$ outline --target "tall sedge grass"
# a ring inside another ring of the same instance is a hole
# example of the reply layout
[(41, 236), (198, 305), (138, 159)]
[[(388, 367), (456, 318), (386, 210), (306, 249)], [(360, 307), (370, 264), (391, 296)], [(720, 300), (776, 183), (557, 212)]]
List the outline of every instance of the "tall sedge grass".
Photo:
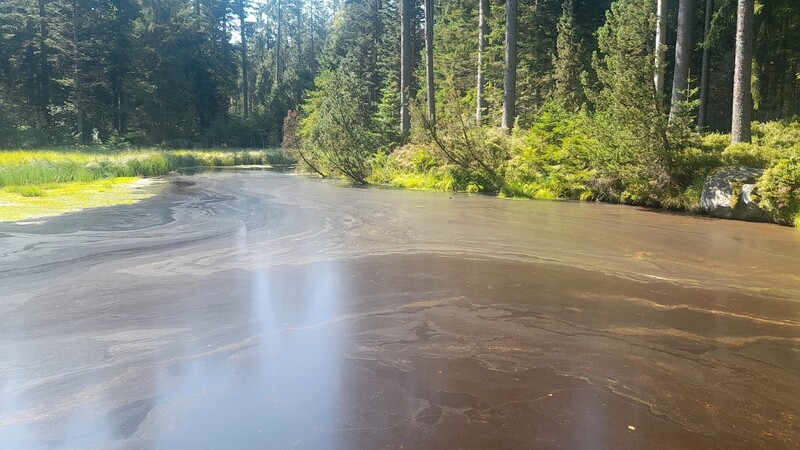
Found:
[(246, 165), (262, 165), (287, 162), (277, 150), (245, 151), (217, 151), (183, 150), (166, 151), (156, 150), (142, 150), (111, 153), (107, 151), (85, 151), (68, 149), (41, 151), (0, 151), (0, 188), (14, 186), (25, 186), (55, 183), (84, 182), (117, 177), (148, 177), (162, 175), (180, 168), (197, 167), (216, 167)]

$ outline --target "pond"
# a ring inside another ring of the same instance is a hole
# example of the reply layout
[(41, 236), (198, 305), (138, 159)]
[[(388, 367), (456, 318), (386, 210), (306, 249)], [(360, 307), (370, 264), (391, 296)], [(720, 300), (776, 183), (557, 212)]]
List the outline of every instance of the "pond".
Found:
[(0, 448), (378, 448), (724, 448), (793, 447), (800, 438), (800, 231), (775, 225), (727, 221), (616, 205), (551, 201), (518, 201), (457, 194), (343, 187), (340, 183), (264, 171), (223, 171), (173, 176), (162, 194), (133, 205), (89, 210), (24, 225), (0, 224)]

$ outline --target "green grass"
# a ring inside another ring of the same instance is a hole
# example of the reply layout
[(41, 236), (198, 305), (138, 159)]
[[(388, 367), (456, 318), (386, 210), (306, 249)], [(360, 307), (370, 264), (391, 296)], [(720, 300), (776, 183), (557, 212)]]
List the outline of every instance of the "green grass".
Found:
[(141, 177), (152, 177), (166, 174), (180, 168), (202, 167), (263, 166), (288, 162), (277, 149), (267, 150), (168, 150), (148, 149), (117, 151), (100, 148), (71, 148), (67, 147), (47, 150), (14, 150), (0, 151), (0, 221), (17, 221), (37, 217), (52, 216), (87, 208), (133, 203), (153, 194), (136, 188), (136, 182)]
[(33, 186), (50, 183), (86, 182), (117, 177), (151, 177), (165, 174), (180, 168), (197, 167), (217, 167), (247, 165), (264, 165), (287, 162), (277, 150), (232, 150), (228, 151), (216, 150), (165, 150), (145, 149), (132, 151), (114, 152), (65, 148), (66, 149), (38, 151), (22, 150), (0, 151), (0, 188), (12, 186)]
[(17, 221), (34, 218), (53, 216), (88, 208), (109, 206), (123, 204), (131, 204), (153, 195), (156, 191), (150, 190), (136, 189), (139, 179), (132, 177), (119, 177), (87, 182), (57, 183), (35, 186), (13, 187), (0, 189), (0, 221)]

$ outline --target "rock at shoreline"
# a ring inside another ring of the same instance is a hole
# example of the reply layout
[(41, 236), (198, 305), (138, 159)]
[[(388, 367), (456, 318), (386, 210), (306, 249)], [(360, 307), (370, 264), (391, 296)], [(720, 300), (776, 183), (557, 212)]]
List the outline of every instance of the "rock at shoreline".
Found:
[(701, 196), (701, 209), (711, 216), (720, 218), (764, 222), (773, 222), (772, 217), (758, 205), (758, 198), (755, 184), (764, 172), (764, 170), (741, 166), (721, 169), (710, 176), (704, 185)]

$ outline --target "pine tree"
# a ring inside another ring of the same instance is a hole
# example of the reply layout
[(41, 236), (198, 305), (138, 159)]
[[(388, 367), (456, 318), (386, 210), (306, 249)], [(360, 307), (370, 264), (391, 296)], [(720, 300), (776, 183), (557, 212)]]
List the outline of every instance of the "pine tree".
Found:
[[(636, 181), (629, 180), (629, 184), (642, 186), (643, 191), (632, 194), (639, 198), (648, 197), (650, 190), (666, 189), (672, 185), (672, 158), (666, 121), (661, 108), (661, 100), (652, 87), (652, 75), (654, 71), (652, 52), (653, 40), (650, 0), (616, 0), (608, 13), (605, 25), (598, 30), (598, 41), (599, 51), (594, 58), (593, 65), (602, 87), (595, 102), (600, 116), (607, 120), (605, 140), (618, 152), (617, 160)], [(611, 171), (621, 171), (623, 167), (613, 167)], [(639, 180), (649, 180), (646, 184)]]
[(581, 78), (582, 69), (581, 64), (581, 46), (577, 39), (575, 27), (574, 5), (572, 0), (565, 0), (563, 4), (563, 10), (557, 26), (558, 33), (556, 50), (557, 55), (554, 59), (554, 69), (555, 89), (553, 96), (568, 109), (574, 110), (580, 107), (584, 102)]

